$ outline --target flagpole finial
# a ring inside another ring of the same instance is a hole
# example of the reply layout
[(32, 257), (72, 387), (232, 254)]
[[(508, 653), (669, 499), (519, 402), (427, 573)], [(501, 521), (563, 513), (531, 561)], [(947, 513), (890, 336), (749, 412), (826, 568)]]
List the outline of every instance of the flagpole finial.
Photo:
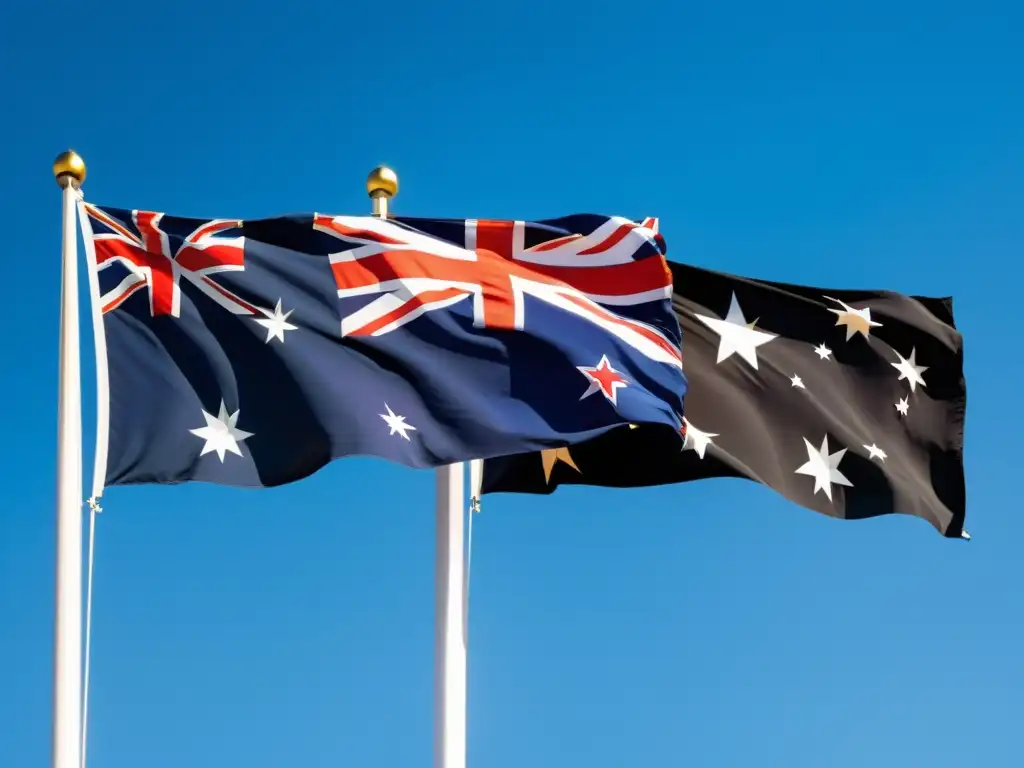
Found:
[(381, 198), (391, 198), (397, 195), (399, 186), (398, 176), (394, 170), (386, 166), (381, 165), (371, 171), (367, 179), (367, 191), (370, 197), (374, 199)]
[(68, 150), (58, 155), (53, 164), (53, 170), (55, 178), (59, 186), (64, 187), (69, 183), (79, 187), (83, 183), (86, 176), (86, 165), (82, 157), (72, 150)]

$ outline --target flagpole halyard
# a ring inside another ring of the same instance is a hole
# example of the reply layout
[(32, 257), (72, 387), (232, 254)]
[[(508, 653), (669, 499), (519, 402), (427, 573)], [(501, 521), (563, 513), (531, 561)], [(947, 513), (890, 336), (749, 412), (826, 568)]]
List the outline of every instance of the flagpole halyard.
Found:
[[(435, 637), (435, 715), (434, 768), (466, 768), (466, 674), (467, 664), (464, 625), (464, 604), (465, 572), (463, 530), (464, 467), (461, 462), (437, 468), (436, 474)], [(370, 173), (367, 180), (367, 191), (373, 203), (373, 215), (384, 218), (389, 215), (389, 200), (397, 194), (399, 186), (398, 175), (388, 166), (379, 166)]]
[(82, 523), (81, 394), (76, 210), (80, 187), (86, 176), (86, 162), (76, 153), (70, 150), (58, 156), (53, 164), (54, 177), (63, 191), (62, 232), (62, 272), (59, 362), (57, 462), (57, 519), (52, 738), (52, 768), (80, 768), (82, 641)]

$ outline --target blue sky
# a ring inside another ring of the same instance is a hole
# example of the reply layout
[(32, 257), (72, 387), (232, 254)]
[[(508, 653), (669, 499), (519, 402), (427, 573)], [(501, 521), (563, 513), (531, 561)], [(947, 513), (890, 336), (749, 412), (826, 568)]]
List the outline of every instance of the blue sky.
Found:
[[(392, 163), (403, 182), (394, 210), (413, 215), (533, 218), (585, 211), (660, 217), (671, 258), (741, 274), (825, 286), (878, 288), (956, 297), (956, 319), (966, 338), (969, 543), (944, 540), (921, 520), (891, 517), (853, 523), (826, 519), (738, 479), (636, 491), (565, 488), (549, 498), (491, 497), (476, 522), (471, 619), (469, 757), (471, 768), (667, 766), (1017, 766), (1024, 751), (1018, 721), (1024, 687), (1019, 440), (1021, 250), (1024, 245), (1024, 58), (1019, 43), (1024, 7), (1009, 0), (981, 2), (571, 3), (214, 4), (58, 3), (6, 4), (0, 14), (0, 150), (8, 296), (0, 309), (5, 364), (0, 369), (3, 499), (0, 509), (0, 766), (46, 765), (49, 755), (53, 582), (56, 361), (59, 285), (59, 194), (48, 167), (56, 153), (73, 145), (90, 164), (85, 194), (96, 203), (198, 216), (252, 217), (299, 211), (369, 212), (363, 181), (374, 164)], [(90, 763), (105, 767), (430, 765), (432, 740), (433, 476), (376, 461), (351, 458), (291, 487), (262, 491), (196, 486), (114, 489), (107, 495), (98, 544)]]

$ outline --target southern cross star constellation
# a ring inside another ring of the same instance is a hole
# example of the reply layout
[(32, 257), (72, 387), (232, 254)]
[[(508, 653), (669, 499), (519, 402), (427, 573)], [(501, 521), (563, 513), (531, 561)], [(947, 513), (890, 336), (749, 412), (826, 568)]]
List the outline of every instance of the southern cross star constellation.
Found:
[(724, 319), (695, 313), (696, 318), (720, 336), (716, 363), (721, 363), (736, 353), (754, 369), (758, 368), (756, 348), (777, 338), (776, 334), (757, 330), (753, 327), (757, 321), (747, 323), (735, 293), (733, 293), (727, 315)]
[(264, 327), (267, 331), (266, 344), (275, 339), (283, 343), (285, 340), (285, 332), (291, 330), (296, 330), (297, 326), (291, 323), (287, 322), (288, 318), (294, 310), (290, 310), (287, 312), (282, 312), (282, 301), (279, 299), (273, 311), (261, 308), (260, 311), (266, 316), (263, 318), (254, 318), (254, 322)]
[(803, 438), (808, 457), (808, 461), (796, 469), (795, 473), (808, 476), (814, 479), (814, 495), (822, 490), (827, 498), (832, 501), (832, 485), (840, 485), (852, 487), (852, 483), (839, 471), (838, 467), (847, 450), (843, 448), (833, 454), (829, 452), (827, 434), (823, 439), (820, 449), (816, 449), (807, 439)]
[(870, 340), (870, 331), (872, 327), (881, 327), (882, 323), (871, 320), (871, 311), (869, 307), (857, 309), (840, 300), (827, 296), (823, 298), (841, 305), (842, 309), (828, 309), (837, 316), (836, 326), (846, 326), (846, 341), (850, 341), (854, 335), (859, 333), (866, 339)]
[(398, 434), (407, 441), (411, 440), (408, 433), (410, 431), (415, 431), (416, 427), (406, 422), (406, 417), (396, 414), (386, 402), (385, 404), (386, 414), (379, 414), (390, 429), (389, 435), (393, 435)]
[(881, 461), (884, 462), (888, 455), (875, 444), (873, 443), (870, 445), (864, 444), (863, 448), (869, 452), (868, 459), (873, 459), (877, 458)]
[(900, 374), (899, 381), (906, 379), (913, 393), (918, 383), (923, 387), (927, 386), (922, 375), (929, 367), (916, 365), (916, 348), (912, 348), (909, 358), (904, 358), (899, 353), (894, 351), (896, 355), (899, 359), (899, 363), (890, 363)]
[(702, 431), (696, 427), (684, 417), (683, 420), (685, 428), (685, 437), (682, 450), (694, 450), (700, 459), (704, 459), (707, 447), (713, 443), (712, 438), (720, 436), (716, 433), (710, 433)]

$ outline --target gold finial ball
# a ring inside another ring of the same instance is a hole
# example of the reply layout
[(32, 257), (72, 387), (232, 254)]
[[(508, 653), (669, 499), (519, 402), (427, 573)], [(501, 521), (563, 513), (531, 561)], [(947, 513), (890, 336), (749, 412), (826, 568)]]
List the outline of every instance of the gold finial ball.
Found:
[(389, 198), (393, 197), (397, 194), (399, 186), (398, 177), (394, 170), (386, 166), (379, 166), (371, 171), (367, 179), (367, 192), (371, 198), (376, 198), (380, 197)]
[(72, 150), (68, 150), (60, 154), (55, 160), (53, 164), (53, 169), (54, 175), (59, 185), (64, 186), (62, 178), (66, 176), (71, 178), (77, 184), (82, 184), (86, 176), (86, 165), (82, 157)]

